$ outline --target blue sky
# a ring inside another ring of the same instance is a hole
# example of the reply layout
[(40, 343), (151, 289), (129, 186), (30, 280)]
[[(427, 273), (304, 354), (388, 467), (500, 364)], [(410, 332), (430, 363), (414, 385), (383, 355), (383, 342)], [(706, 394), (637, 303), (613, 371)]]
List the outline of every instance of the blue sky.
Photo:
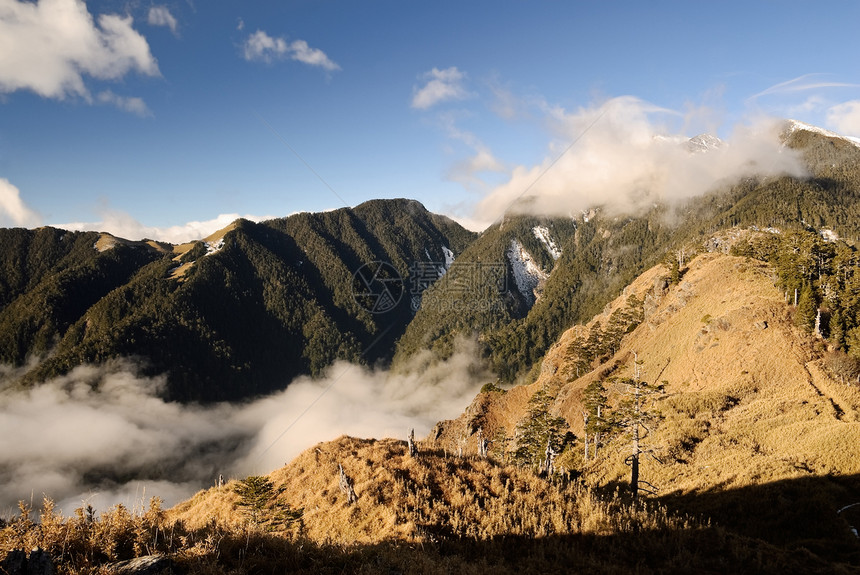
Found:
[[(666, 156), (642, 151), (652, 135), (692, 136), (707, 130), (725, 139), (748, 138), (734, 150), (745, 150), (764, 118), (794, 118), (851, 136), (860, 136), (860, 72), (856, 57), (860, 4), (852, 2), (431, 2), (246, 2), (144, 1), (0, 0), (0, 226), (54, 225), (106, 230), (132, 238), (147, 236), (176, 242), (207, 234), (237, 215), (262, 218), (355, 205), (371, 198), (410, 197), (477, 227), (495, 219), (511, 199), (528, 189), (553, 199), (577, 196), (572, 209), (630, 183), (613, 177), (584, 182), (574, 173), (603, 167), (616, 176), (634, 159), (648, 158), (634, 178), (640, 183)], [(762, 156), (762, 162), (788, 172), (792, 167)]]

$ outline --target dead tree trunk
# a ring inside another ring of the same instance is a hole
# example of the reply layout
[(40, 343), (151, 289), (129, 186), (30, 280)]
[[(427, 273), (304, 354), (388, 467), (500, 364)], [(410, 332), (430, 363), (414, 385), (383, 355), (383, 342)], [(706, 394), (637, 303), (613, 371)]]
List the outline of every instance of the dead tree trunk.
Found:
[(346, 495), (348, 504), (352, 504), (358, 499), (354, 489), (352, 480), (347, 476), (342, 466), (339, 463), (339, 485), (340, 491)]
[[(633, 501), (634, 511), (638, 509), (639, 479), (639, 466), (640, 444), (639, 428), (638, 423), (635, 423), (633, 433), (633, 451), (631, 457), (631, 488), (633, 496)], [(638, 396), (637, 398), (637, 411), (638, 409)]]
[(589, 456), (588, 429), (588, 423), (589, 419), (587, 411), (583, 412), (584, 426), (584, 441), (583, 439), (584, 447), (584, 461), (588, 461)]
[(413, 457), (417, 456), (418, 452), (417, 446), (416, 446), (414, 438), (414, 429), (412, 429), (408, 437), (408, 451), (410, 456)]
[(545, 476), (549, 478), (554, 474), (554, 461), (556, 453), (551, 444), (552, 439), (551, 436), (548, 440), (547, 445), (544, 456), (544, 462), (543, 460), (542, 470)]
[(489, 444), (488, 440), (483, 436), (482, 428), (479, 427), (477, 441), (478, 439), (478, 453), (481, 458), (486, 458)]

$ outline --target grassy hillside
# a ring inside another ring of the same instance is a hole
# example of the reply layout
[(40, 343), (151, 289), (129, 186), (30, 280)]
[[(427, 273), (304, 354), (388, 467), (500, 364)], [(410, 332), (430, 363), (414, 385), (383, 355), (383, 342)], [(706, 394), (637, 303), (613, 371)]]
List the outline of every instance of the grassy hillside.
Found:
[[(559, 572), (622, 573), (709, 572), (806, 573), (851, 572), (851, 567), (803, 550), (790, 551), (654, 507), (634, 512), (620, 497), (598, 494), (574, 483), (545, 480), (525, 470), (488, 459), (420, 449), (417, 456), (410, 456), (404, 441), (343, 438), (313, 447), (287, 466), (267, 476), (248, 478), (205, 491), (165, 513), (156, 503), (133, 514), (120, 506), (101, 514), (85, 507), (71, 519), (57, 515), (48, 501), (36, 526), (28, 508), (0, 525), (0, 562), (14, 549), (40, 547), (50, 553), (60, 573), (81, 573), (105, 569), (136, 556), (157, 554), (175, 568), (190, 574), (283, 572), (310, 573), (536, 573)], [(352, 481), (357, 498), (352, 504), (339, 488), (339, 464)], [(250, 484), (264, 486), (251, 493), (241, 488)], [(287, 512), (292, 520), (272, 521)]]
[[(511, 457), (531, 398), (541, 389), (555, 398), (548, 411), (564, 419), (578, 439), (558, 459), (579, 473), (582, 481), (596, 489), (629, 489), (631, 471), (625, 461), (633, 451), (629, 429), (612, 428), (632, 388), (624, 382), (633, 374), (635, 357), (641, 362), (642, 379), (652, 383), (666, 382), (663, 390), (646, 406), (655, 417), (649, 431), (642, 431), (641, 446), (652, 454), (641, 456), (641, 477), (657, 489), (647, 498), (672, 510), (708, 519), (729, 530), (793, 549), (804, 548), (860, 566), (860, 543), (850, 529), (860, 523), (860, 516), (835, 511), (860, 500), (860, 387), (843, 383), (828, 367), (826, 343), (794, 325), (795, 306), (786, 303), (775, 269), (760, 261), (708, 252), (689, 263), (677, 284), (671, 286), (669, 268), (655, 266), (625, 289), (624, 294), (586, 325), (572, 327), (550, 348), (534, 385), (483, 393), (457, 421), (441, 422), (433, 434), (437, 447), (452, 449), (461, 441), (474, 453), (477, 428), (500, 444), (508, 438), (507, 457)], [(627, 306), (631, 296), (642, 303), (643, 321), (621, 338), (619, 346), (594, 355), (584, 368), (582, 361), (583, 345), (598, 324), (608, 326), (614, 312)], [(606, 399), (601, 416), (605, 427), (595, 456), (594, 411), (587, 431), (583, 414), (589, 411), (588, 391), (595, 383), (604, 385)], [(591, 448), (585, 459), (585, 439)], [(724, 245), (733, 239), (724, 234)]]

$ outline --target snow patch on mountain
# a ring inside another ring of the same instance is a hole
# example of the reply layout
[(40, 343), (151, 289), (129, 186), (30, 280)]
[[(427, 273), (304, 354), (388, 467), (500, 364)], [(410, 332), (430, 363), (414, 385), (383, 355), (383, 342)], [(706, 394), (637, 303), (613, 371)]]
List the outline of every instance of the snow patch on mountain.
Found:
[(819, 127), (795, 120), (788, 120), (788, 135), (789, 135), (799, 130), (816, 133), (831, 138), (843, 140), (851, 143), (856, 146), (860, 147), (860, 139), (856, 138), (848, 137), (842, 135)]
[(447, 247), (443, 245), (442, 249), (445, 260), (445, 270), (447, 271), (454, 262), (455, 258), (454, 253)]
[(704, 153), (724, 147), (724, 142), (719, 138), (710, 134), (704, 133), (688, 139), (685, 144), (688, 150), (693, 153)]
[(518, 290), (530, 305), (536, 301), (538, 296), (538, 288), (542, 282), (546, 280), (548, 276), (537, 264), (532, 256), (516, 239), (512, 239), (507, 254), (511, 267), (514, 280)]
[(557, 261), (562, 254), (562, 250), (558, 248), (557, 244), (551, 236), (548, 228), (544, 226), (535, 226), (532, 230), (534, 235), (545, 247), (553, 259)]
[(224, 247), (224, 241), (223, 237), (217, 241), (211, 242), (205, 242), (206, 248), (207, 246), (207, 251), (205, 255), (210, 255), (219, 251)]

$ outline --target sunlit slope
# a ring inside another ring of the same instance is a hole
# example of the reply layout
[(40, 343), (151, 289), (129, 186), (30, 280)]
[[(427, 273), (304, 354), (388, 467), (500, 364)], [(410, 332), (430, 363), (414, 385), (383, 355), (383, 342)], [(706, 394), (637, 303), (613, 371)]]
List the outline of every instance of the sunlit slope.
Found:
[[(265, 501), (264, 511), (252, 519), (236, 480), (205, 491), (168, 511), (166, 520), (178, 530), (197, 529), (201, 539), (208, 532), (227, 541), (253, 539), (263, 530), (272, 528), (268, 520), (279, 509), (304, 509), (300, 520), (274, 530), (272, 540), (283, 537), (311, 550), (324, 544), (356, 555), (351, 568), (370, 573), (398, 571), (429, 573), (539, 573), (581, 570), (596, 573), (724, 572), (754, 571), (759, 573), (848, 571), (832, 557), (815, 555), (805, 550), (784, 550), (754, 538), (738, 536), (689, 517), (677, 516), (657, 507), (634, 515), (623, 497), (596, 493), (573, 482), (548, 481), (522, 468), (502, 464), (493, 459), (431, 450), (420, 441), (418, 455), (410, 457), (405, 441), (342, 438), (313, 447), (285, 466), (261, 479), (270, 482), (272, 496)], [(341, 466), (352, 484), (356, 497), (353, 503), (340, 488), (339, 470)], [(248, 552), (250, 561), (265, 561), (267, 549), (256, 542)], [(277, 557), (267, 559), (271, 569), (280, 565)], [(319, 562), (320, 571), (332, 567), (326, 562)]]
[[(529, 398), (542, 388), (556, 397), (551, 412), (563, 416), (579, 439), (569, 454), (568, 464), (582, 472), (584, 481), (595, 486), (626, 485), (631, 472), (624, 462), (631, 449), (629, 438), (617, 437), (601, 445), (598, 456), (584, 460), (584, 391), (591, 382), (604, 381), (609, 392), (609, 412), (623, 400), (626, 388), (616, 381), (633, 374), (634, 357), (642, 362), (642, 378), (650, 382), (666, 381), (665, 391), (653, 403), (653, 411), (663, 417), (642, 440), (655, 457), (643, 456), (642, 477), (657, 488), (656, 496), (684, 511), (700, 513), (741, 532), (781, 543), (803, 540), (852, 542), (848, 513), (837, 516), (835, 510), (860, 500), (860, 389), (835, 380), (824, 364), (825, 342), (800, 331), (792, 321), (793, 308), (775, 286), (773, 271), (763, 262), (709, 252), (690, 262), (678, 285), (669, 285), (666, 267), (653, 267), (624, 290), (624, 294), (586, 325), (570, 328), (550, 349), (534, 384), (501, 392), (482, 393), (456, 421), (441, 422), (432, 435), (438, 446), (453, 449), (461, 443), (474, 452), (479, 428), (485, 437), (516, 436), (518, 423), (525, 417)], [(613, 311), (624, 307), (632, 294), (644, 302), (644, 321), (622, 338), (618, 351), (577, 374), (574, 341), (587, 335), (597, 321), (606, 326)]]

